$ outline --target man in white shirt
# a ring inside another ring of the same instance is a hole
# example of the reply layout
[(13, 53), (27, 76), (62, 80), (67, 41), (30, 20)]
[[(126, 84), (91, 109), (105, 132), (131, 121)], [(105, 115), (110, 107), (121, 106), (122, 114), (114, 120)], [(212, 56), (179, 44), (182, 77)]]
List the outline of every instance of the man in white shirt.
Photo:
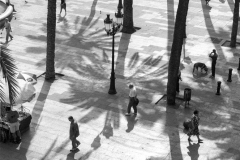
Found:
[(137, 113), (137, 107), (136, 103), (137, 99), (137, 94), (136, 89), (133, 84), (130, 84), (129, 87), (130, 90), (129, 95), (129, 102), (127, 110), (127, 113), (124, 115), (129, 116), (130, 116), (131, 108), (132, 106), (134, 110), (134, 114), (136, 117)]

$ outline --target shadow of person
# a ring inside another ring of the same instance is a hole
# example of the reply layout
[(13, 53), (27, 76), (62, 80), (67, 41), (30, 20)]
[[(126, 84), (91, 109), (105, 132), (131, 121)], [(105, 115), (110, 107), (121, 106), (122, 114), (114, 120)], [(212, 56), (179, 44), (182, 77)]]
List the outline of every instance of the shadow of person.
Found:
[(132, 131), (135, 125), (138, 120), (137, 118), (136, 120), (136, 116), (129, 116), (131, 117), (127, 117), (127, 121), (128, 121), (127, 127), (128, 127), (126, 131), (128, 133)]
[(65, 14), (62, 18), (61, 14), (58, 15), (58, 19), (57, 23), (59, 23), (65, 20)]
[(109, 125), (104, 126), (102, 133), (107, 139), (112, 136), (113, 136), (113, 126), (112, 128), (111, 124), (107, 124)]
[(212, 7), (208, 5), (206, 5), (206, 9), (210, 12), (211, 11)]
[(75, 158), (74, 157), (76, 153), (80, 151), (79, 149), (75, 150), (77, 151), (71, 152), (68, 154), (67, 155), (67, 159), (65, 160), (74, 160)]
[(188, 56), (189, 57), (184, 57), (183, 62), (188, 63), (186, 64), (191, 64), (192, 62), (190, 57)]
[(97, 138), (96, 136), (91, 145), (91, 146), (94, 150), (98, 149), (101, 145), (101, 141), (100, 143), (101, 140), (100, 135), (101, 133), (97, 135)]
[(191, 144), (191, 142), (189, 142), (189, 146), (187, 147), (189, 151), (188, 154), (191, 158), (191, 160), (198, 160), (199, 154), (198, 152), (200, 145), (199, 143), (195, 143)]

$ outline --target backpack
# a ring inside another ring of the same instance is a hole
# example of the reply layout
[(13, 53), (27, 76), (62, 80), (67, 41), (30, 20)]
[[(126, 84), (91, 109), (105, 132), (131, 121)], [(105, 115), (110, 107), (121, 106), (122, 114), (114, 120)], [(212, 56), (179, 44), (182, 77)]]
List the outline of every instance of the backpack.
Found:
[(193, 120), (188, 119), (184, 121), (183, 124), (184, 129), (188, 130), (192, 128), (193, 128), (192, 121)]

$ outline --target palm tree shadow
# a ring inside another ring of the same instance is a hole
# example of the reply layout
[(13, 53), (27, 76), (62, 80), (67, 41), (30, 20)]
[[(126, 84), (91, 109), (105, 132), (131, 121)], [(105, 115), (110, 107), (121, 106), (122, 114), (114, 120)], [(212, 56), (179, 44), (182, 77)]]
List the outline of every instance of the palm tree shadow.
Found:
[[(36, 120), (34, 121), (38, 121), (40, 117), (43, 110), (44, 106), (45, 103), (49, 92), (52, 84), (53, 82), (53, 80), (49, 81), (44, 80), (44, 82), (39, 95), (35, 104), (32, 111), (32, 117)], [(34, 124), (35, 126), (38, 124)]]
[[(116, 58), (120, 59), (124, 59), (123, 64), (124, 62), (124, 64), (118, 65), (117, 64), (115, 69), (118, 73), (116, 74), (121, 75), (124, 77), (125, 66), (125, 60), (127, 56), (128, 47), (130, 42), (131, 36), (131, 34), (128, 34), (122, 33), (121, 38), (119, 44), (118, 53), (118, 57)], [(118, 61), (117, 59), (116, 62)]]
[(199, 156), (198, 149), (199, 151), (200, 144), (199, 143), (195, 143), (191, 144), (191, 142), (189, 142), (189, 146), (187, 147), (189, 151), (188, 154), (191, 158), (191, 160), (198, 160)]
[(136, 119), (136, 116), (129, 116), (131, 117), (127, 117), (127, 122), (128, 120), (127, 127), (128, 127), (126, 131), (127, 133), (131, 132), (134, 128), (135, 124), (137, 123), (138, 119)]
[[(34, 128), (34, 133), (36, 129), (37, 131), (37, 128), (39, 124), (41, 121), (40, 117), (43, 110), (44, 105), (46, 100), (52, 84), (54, 82), (52, 81), (48, 81), (44, 80), (44, 82), (42, 88), (35, 104), (32, 111), (32, 117), (36, 123), (32, 122), (31, 122), (30, 126)], [(24, 147), (25, 148), (20, 148), (19, 151), (21, 151), (21, 155), (26, 155), (23, 157), (24, 156), (18, 157), (23, 160), (27, 159), (27, 157), (28, 149), (31, 143), (27, 143), (26, 143)], [(26, 139), (30, 142), (31, 142), (32, 138), (31, 136)], [(28, 133), (32, 131), (29, 131), (24, 133), (27, 134), (22, 136), (22, 137), (27, 136)], [(56, 138), (55, 140), (50, 148), (54, 146), (56, 142)], [(48, 152), (44, 155), (46, 156), (50, 153)]]
[(169, 126), (170, 126), (174, 129), (168, 130), (164, 131), (167, 132), (169, 138), (170, 154), (172, 159), (176, 159), (181, 160), (183, 159), (182, 154), (180, 143), (180, 136), (179, 132), (177, 128), (178, 128), (178, 123), (176, 109), (179, 108), (180, 103), (176, 100), (176, 104), (173, 106), (166, 105), (166, 125)]

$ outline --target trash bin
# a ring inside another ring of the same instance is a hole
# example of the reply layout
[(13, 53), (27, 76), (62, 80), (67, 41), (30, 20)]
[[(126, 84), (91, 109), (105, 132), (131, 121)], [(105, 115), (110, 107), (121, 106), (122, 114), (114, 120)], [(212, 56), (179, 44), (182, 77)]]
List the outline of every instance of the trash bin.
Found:
[(191, 99), (191, 89), (189, 88), (185, 88), (184, 91), (184, 100), (186, 101), (190, 101)]

